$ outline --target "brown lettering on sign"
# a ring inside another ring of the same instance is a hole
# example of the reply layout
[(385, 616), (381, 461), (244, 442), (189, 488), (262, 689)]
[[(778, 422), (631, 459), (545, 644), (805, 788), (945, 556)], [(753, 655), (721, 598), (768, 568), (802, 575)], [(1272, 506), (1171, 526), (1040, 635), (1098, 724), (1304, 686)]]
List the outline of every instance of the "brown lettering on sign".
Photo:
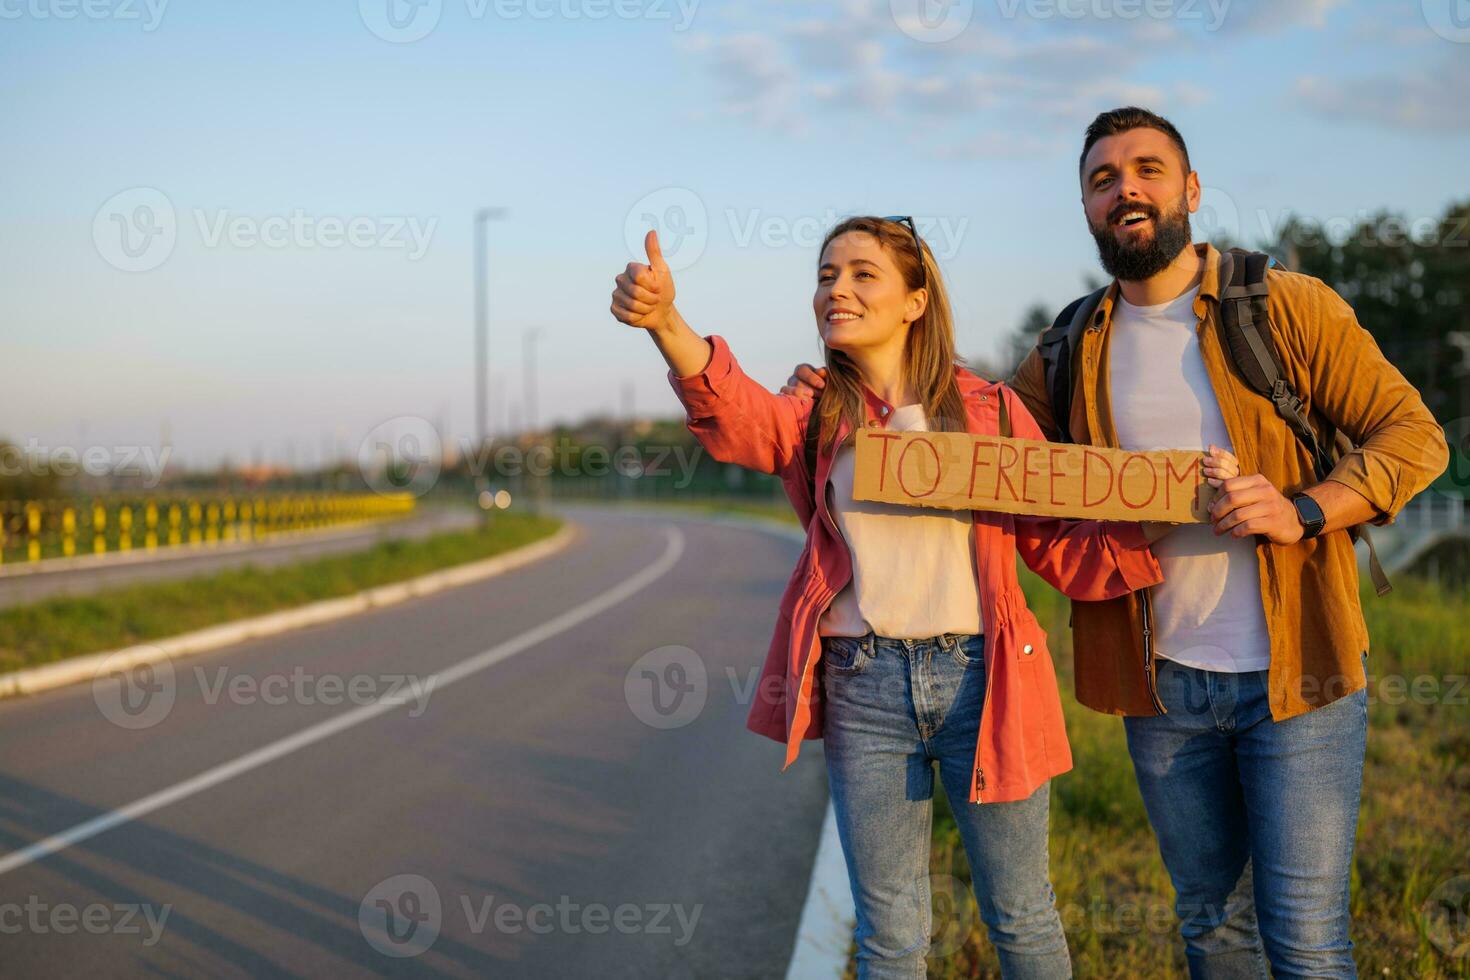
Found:
[(1111, 520), (1155, 520), (1176, 523), (1204, 523), (1214, 491), (1202, 480), (1203, 451), (1181, 450), (1138, 452), (955, 432), (904, 432), (858, 430), (854, 499), (928, 507), (987, 510), (1019, 514)]
[(1050, 482), (1049, 503), (1054, 506), (1061, 506), (1065, 504), (1064, 500), (1057, 499), (1058, 456), (1067, 456), (1067, 449), (1063, 446), (1053, 446), (1047, 450), (1050, 457), (1049, 462), (1051, 477)]
[(980, 458), (982, 448), (991, 448), (995, 446), (994, 442), (981, 438), (976, 438), (973, 444), (971, 458), (971, 473), (968, 491), (968, 496), (975, 496), (975, 482), (979, 468), (982, 464)]
[[(1107, 499), (1113, 488), (1113, 473), (1110, 459), (1090, 449), (1083, 449), (1082, 454), (1082, 470), (1081, 503), (1084, 508), (1100, 505)], [(1107, 482), (1105, 487), (1097, 498), (1089, 501), (1088, 490), (1088, 483), (1094, 461), (1100, 464), (1107, 475)]]
[[(1126, 458), (1118, 473), (1118, 495), (1123, 504), (1130, 509), (1140, 509), (1152, 502), (1157, 494), (1157, 475), (1152, 463), (1147, 457), (1137, 453), (1133, 453)], [(1136, 503), (1130, 501), (1124, 492), (1128, 467), (1135, 463), (1141, 463), (1148, 476), (1148, 497)]]
[(1014, 466), (1018, 459), (1017, 447), (1012, 440), (1002, 440), (999, 444), (999, 457), (997, 463), (997, 475), (994, 494), (996, 499), (1000, 499), (1000, 488), (1002, 481), (1006, 486), (1013, 500), (1019, 502), (1021, 498), (1016, 492), (1015, 487), (1006, 471), (1009, 467)]
[(1033, 471), (1031, 467), (1031, 458), (1033, 454), (1044, 451), (1045, 447), (1039, 444), (1028, 444), (1022, 448), (1022, 482), (1021, 499), (1027, 503), (1037, 503), (1038, 501), (1031, 498), (1026, 491), (1032, 475), (1039, 475), (1039, 471)]
[(879, 472), (879, 491), (883, 489), (888, 467), (888, 452), (890, 444), (899, 438), (899, 432), (884, 432), (872, 434), (874, 438), (881, 440), (882, 459)]
[[(900, 454), (897, 466), (900, 484), (905, 493), (914, 498), (920, 498), (928, 496), (937, 488), (942, 470), (939, 455), (932, 442), (922, 437), (916, 437), (910, 440), (905, 440), (906, 444)], [(903, 462), (909, 451), (919, 445), (924, 445), (934, 457), (935, 467), (935, 481), (929, 490), (920, 493), (910, 490), (903, 483), (904, 469)]]
[(1181, 472), (1175, 470), (1175, 461), (1172, 457), (1165, 460), (1166, 467), (1164, 484), (1165, 500), (1165, 507), (1170, 506), (1175, 483), (1181, 484), (1182, 488), (1191, 501), (1197, 500), (1197, 496), (1193, 491), (1194, 486), (1199, 482), (1199, 469), (1200, 463), (1198, 459), (1194, 460)]

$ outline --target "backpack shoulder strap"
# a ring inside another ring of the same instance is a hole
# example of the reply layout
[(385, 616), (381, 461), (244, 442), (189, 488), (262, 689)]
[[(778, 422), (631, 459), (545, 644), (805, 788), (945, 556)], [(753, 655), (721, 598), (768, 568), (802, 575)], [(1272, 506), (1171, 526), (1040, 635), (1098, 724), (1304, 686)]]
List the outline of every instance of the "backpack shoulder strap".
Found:
[(1051, 327), (1044, 331), (1038, 343), (1045, 371), (1045, 382), (1057, 435), (1056, 441), (1070, 443), (1075, 441), (1070, 431), (1071, 403), (1073, 389), (1072, 358), (1078, 346), (1081, 335), (1091, 321), (1108, 287), (1102, 287), (1073, 301), (1058, 314)]
[[(1336, 448), (1338, 457), (1354, 448), (1342, 432), (1333, 432), (1331, 445), (1323, 445), (1310, 423), (1302, 400), (1287, 379), (1270, 331), (1266, 270), (1278, 264), (1268, 254), (1235, 248), (1221, 254), (1219, 269), (1220, 297), (1220, 324), (1226, 351), (1250, 388), (1271, 400), (1277, 412), (1311, 456), (1318, 481), (1325, 479), (1335, 463), (1331, 450)], [(1369, 573), (1379, 597), (1392, 590), (1366, 524), (1350, 530), (1355, 540), (1360, 537), (1366, 541), (1369, 553)]]
[(1232, 249), (1221, 254), (1220, 273), (1220, 323), (1226, 350), (1242, 376), (1253, 390), (1271, 400), (1278, 414), (1310, 453), (1317, 479), (1325, 479), (1334, 462), (1310, 424), (1303, 402), (1287, 380), (1271, 335), (1267, 302), (1269, 292), (1265, 272), (1275, 261), (1263, 253)]

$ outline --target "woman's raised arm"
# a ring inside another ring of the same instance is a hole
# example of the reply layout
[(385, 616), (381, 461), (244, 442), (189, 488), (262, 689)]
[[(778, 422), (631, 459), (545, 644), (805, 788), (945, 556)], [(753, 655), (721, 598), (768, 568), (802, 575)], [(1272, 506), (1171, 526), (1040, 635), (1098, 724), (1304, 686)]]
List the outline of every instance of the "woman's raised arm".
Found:
[(800, 465), (802, 422), (811, 409), (811, 400), (773, 394), (743, 373), (720, 336), (701, 337), (684, 320), (673, 305), (675, 291), (672, 275), (662, 256), (656, 232), (650, 230), (645, 239), (648, 264), (632, 262), (617, 278), (610, 311), (618, 321), (647, 330), (669, 365), (669, 381), (686, 409), (689, 428), (714, 458), (770, 474), (783, 474)]
[(621, 322), (647, 330), (675, 375), (684, 378), (700, 373), (710, 361), (711, 348), (709, 343), (692, 330), (674, 308), (675, 288), (671, 271), (662, 255), (656, 231), (650, 230), (644, 239), (648, 263), (630, 262), (625, 271), (617, 276), (610, 312)]

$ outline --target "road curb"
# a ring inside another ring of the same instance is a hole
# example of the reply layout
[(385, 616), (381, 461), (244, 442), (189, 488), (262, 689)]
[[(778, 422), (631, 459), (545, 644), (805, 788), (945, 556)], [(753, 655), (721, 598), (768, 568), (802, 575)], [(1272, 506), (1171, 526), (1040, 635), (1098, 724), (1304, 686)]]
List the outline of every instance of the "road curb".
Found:
[(848, 953), (854, 933), (855, 908), (832, 803), (829, 797), (811, 879), (800, 919), (796, 940), (785, 980), (836, 980), (844, 975), (848, 961)]
[(65, 659), (57, 662), (0, 674), (0, 699), (36, 693), (139, 665), (216, 649), (246, 640), (269, 636), (387, 606), (504, 573), (565, 549), (582, 531), (576, 523), (569, 521), (550, 537), (492, 557), (432, 572), (409, 580), (383, 585), (344, 597), (322, 600), (299, 607), (213, 626), (148, 643)]

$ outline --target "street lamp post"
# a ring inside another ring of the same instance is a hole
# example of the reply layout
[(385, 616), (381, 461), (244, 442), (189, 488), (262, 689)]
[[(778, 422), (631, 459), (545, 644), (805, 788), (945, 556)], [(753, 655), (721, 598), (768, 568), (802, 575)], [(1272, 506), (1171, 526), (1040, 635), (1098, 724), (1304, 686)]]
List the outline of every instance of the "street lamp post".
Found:
[(488, 342), (486, 269), (487, 261), (486, 226), (490, 220), (504, 218), (507, 212), (504, 208), (481, 207), (474, 214), (475, 361), (475, 391), (476, 395), (475, 424), (477, 447), (482, 447), (488, 438), (487, 401)]
[[(535, 349), (541, 334), (541, 327), (526, 328), (523, 334), (523, 379), (524, 413), (523, 424), (530, 437), (532, 447), (541, 446), (541, 435), (538, 427), (536, 394), (536, 376)], [(530, 492), (528, 498), (533, 511), (539, 512), (543, 508), (549, 487), (547, 477), (533, 470), (529, 475)]]
[(536, 344), (540, 340), (541, 328), (533, 327), (525, 330), (523, 336), (523, 372), (524, 418), (526, 427), (534, 431), (537, 424)]

